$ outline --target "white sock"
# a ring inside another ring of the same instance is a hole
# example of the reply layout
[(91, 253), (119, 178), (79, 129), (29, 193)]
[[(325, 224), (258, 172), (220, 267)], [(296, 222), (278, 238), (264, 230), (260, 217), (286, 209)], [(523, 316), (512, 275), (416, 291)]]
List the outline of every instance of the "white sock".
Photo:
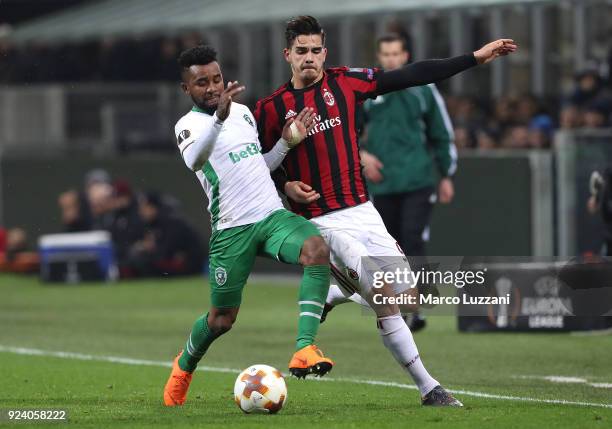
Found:
[(399, 313), (392, 316), (377, 318), (377, 324), (379, 333), (385, 346), (392, 354), (396, 360), (411, 376), (418, 387), (423, 397), (439, 384), (426, 370), (419, 356), (419, 353), (411, 332)]
[(349, 300), (354, 302), (365, 307), (371, 308), (367, 301), (358, 294), (356, 293), (355, 293), (349, 297)]
[(329, 288), (328, 294), (326, 299), (326, 303), (332, 305), (337, 305), (351, 301), (350, 300), (350, 296), (347, 296), (347, 293), (342, 290), (338, 285), (331, 284)]

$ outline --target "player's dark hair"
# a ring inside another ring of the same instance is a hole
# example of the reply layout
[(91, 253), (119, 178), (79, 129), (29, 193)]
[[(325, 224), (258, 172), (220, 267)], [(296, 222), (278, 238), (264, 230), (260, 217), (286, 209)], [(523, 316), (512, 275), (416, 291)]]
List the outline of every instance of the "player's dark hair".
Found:
[(287, 48), (290, 48), (297, 37), (301, 35), (320, 35), (324, 45), (325, 41), (325, 32), (315, 17), (307, 15), (291, 18), (287, 23), (285, 34)]
[(178, 62), (182, 70), (187, 69), (193, 65), (206, 65), (217, 60), (217, 53), (214, 48), (204, 45), (200, 45), (193, 47), (186, 50), (181, 53), (178, 59)]
[(377, 41), (377, 50), (380, 50), (381, 44), (384, 43), (400, 42), (401, 44), (402, 50), (406, 52), (408, 51), (407, 47), (407, 43), (406, 39), (402, 35), (395, 33), (389, 33), (378, 38)]

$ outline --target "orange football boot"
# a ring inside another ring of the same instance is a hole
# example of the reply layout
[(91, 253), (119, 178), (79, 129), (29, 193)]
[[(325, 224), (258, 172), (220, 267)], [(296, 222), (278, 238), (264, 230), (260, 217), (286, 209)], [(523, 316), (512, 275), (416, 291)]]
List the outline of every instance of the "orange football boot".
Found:
[(304, 378), (308, 375), (312, 374), (321, 377), (331, 370), (334, 364), (332, 360), (325, 357), (320, 349), (315, 345), (310, 345), (301, 349), (294, 354), (289, 364), (289, 370), (291, 374), (299, 378)]
[(183, 405), (186, 399), (188, 391), (192, 378), (192, 373), (190, 373), (181, 369), (178, 364), (179, 359), (183, 352), (182, 350), (174, 360), (172, 370), (164, 389), (164, 402), (166, 406), (174, 406)]

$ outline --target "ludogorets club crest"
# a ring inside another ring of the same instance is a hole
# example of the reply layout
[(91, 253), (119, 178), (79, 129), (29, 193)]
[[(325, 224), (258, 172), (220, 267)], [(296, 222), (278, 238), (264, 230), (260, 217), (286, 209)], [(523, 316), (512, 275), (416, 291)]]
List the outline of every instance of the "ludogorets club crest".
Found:
[(216, 283), (220, 286), (224, 285), (227, 279), (227, 275), (226, 270), (222, 267), (217, 267), (214, 272), (215, 276)]

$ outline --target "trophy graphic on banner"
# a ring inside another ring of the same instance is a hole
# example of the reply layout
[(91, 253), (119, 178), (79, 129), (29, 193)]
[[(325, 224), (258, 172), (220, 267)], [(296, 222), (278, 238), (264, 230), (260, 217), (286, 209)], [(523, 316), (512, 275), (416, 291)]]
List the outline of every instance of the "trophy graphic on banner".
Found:
[[(512, 287), (512, 282), (509, 278), (505, 277), (500, 277), (495, 283), (495, 289), (498, 297), (504, 297), (509, 295), (511, 291)], [(499, 304), (499, 308), (498, 313), (496, 320), (496, 326), (499, 328), (504, 328), (508, 326), (508, 318), (509, 304)]]

